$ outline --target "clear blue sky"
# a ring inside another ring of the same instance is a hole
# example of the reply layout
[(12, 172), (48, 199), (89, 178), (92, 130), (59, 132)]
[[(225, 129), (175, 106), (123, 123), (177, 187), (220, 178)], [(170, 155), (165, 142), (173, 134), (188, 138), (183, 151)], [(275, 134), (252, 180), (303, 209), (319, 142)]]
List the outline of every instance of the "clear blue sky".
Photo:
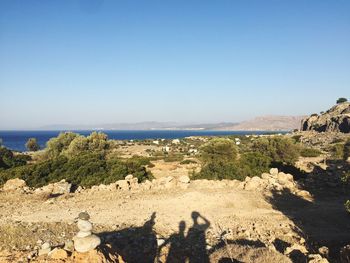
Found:
[(260, 115), (299, 115), (322, 111), (331, 106), (338, 97), (349, 97), (350, 85), (350, 0), (277, 0), (273, 1), (227, 0), (208, 1), (202, 0), (145, 1), (119, 0), (102, 1), (46, 0), (0, 0), (0, 129), (32, 128), (49, 124), (85, 124), (150, 121), (212, 122), (225, 121), (239, 121)]

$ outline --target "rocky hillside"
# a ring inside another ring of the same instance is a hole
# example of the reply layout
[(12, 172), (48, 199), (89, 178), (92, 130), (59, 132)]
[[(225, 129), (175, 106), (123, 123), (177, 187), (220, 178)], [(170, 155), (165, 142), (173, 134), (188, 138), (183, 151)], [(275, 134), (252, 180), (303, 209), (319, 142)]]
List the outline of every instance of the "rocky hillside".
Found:
[(314, 114), (302, 120), (301, 127), (301, 131), (311, 131), (313, 130), (319, 132), (335, 132), (350, 133), (350, 102), (345, 102), (336, 105), (327, 111), (319, 115), (318, 114)]
[(231, 127), (225, 127), (224, 130), (235, 130), (256, 131), (287, 131), (297, 129), (299, 129), (301, 120), (306, 116), (278, 116), (271, 115), (267, 116), (261, 116), (238, 124)]

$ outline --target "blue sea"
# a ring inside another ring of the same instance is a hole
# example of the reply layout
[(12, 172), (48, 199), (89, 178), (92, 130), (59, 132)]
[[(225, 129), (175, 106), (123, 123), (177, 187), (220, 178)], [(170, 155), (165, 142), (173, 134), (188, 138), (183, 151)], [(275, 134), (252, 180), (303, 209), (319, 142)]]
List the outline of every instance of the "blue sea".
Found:
[[(221, 131), (199, 130), (103, 130), (102, 132), (108, 135), (108, 139), (123, 140), (132, 140), (155, 139), (169, 139), (182, 138), (190, 136), (211, 136), (234, 135), (261, 134), (272, 133), (274, 132), (253, 131)], [(25, 144), (29, 138), (36, 138), (41, 148), (44, 148), (48, 140), (59, 135), (61, 131), (55, 130), (53, 131), (0, 131), (0, 138), (3, 145), (10, 149), (18, 151), (26, 151)], [(72, 131), (85, 136), (90, 134), (93, 130), (80, 130), (78, 131)]]

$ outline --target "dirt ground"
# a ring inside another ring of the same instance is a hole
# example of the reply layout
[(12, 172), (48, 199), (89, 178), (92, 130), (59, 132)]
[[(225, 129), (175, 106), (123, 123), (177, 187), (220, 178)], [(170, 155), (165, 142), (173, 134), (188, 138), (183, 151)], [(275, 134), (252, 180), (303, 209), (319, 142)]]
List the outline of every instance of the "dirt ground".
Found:
[[(158, 255), (160, 259), (169, 253), (167, 246), (157, 251), (162, 242), (168, 243), (175, 238), (193, 240), (188, 244), (202, 244), (209, 255), (211, 262), (233, 262), (231, 261), (219, 261), (223, 258), (233, 258), (242, 262), (271, 262), (271, 258), (280, 258), (279, 262), (290, 262), (290, 259), (283, 255), (295, 251), (302, 252), (306, 255), (316, 253), (319, 247), (328, 246), (332, 255), (336, 259), (339, 248), (350, 240), (350, 219), (344, 210), (342, 196), (323, 197), (311, 202), (287, 193), (269, 193), (241, 190), (236, 187), (216, 187), (215, 183), (207, 187), (198, 187), (192, 181), (188, 189), (173, 188), (164, 190), (134, 191), (100, 191), (96, 192), (86, 191), (79, 193), (62, 195), (57, 197), (49, 197), (36, 194), (25, 194), (0, 192), (0, 249), (10, 251), (30, 250), (36, 247), (38, 241), (50, 241), (52, 245), (61, 245), (77, 232), (74, 221), (80, 211), (88, 211), (97, 233), (106, 241), (115, 242), (120, 248), (121, 254), (130, 262), (152, 262), (152, 260), (139, 261), (146, 256)], [(305, 262), (305, 257), (299, 253), (294, 257), (293, 262)], [(190, 237), (193, 229), (198, 229), (200, 234)], [(197, 251), (189, 245), (184, 251)]]

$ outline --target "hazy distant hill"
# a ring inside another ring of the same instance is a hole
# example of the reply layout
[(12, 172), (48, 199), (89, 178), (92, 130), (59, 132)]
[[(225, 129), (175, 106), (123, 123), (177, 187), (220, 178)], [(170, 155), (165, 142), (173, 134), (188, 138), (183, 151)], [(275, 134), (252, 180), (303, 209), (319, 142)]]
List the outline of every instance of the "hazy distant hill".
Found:
[(95, 125), (50, 125), (42, 127), (39, 129), (48, 130), (167, 130), (227, 130), (264, 130), (268, 131), (300, 129), (301, 120), (306, 116), (263, 116), (261, 117), (256, 117), (255, 119), (238, 123), (231, 122), (213, 123), (197, 124), (199, 123), (187, 123), (165, 122), (155, 122), (151, 121), (149, 122), (127, 123), (119, 123)]
[(261, 130), (272, 131), (285, 130), (283, 131), (290, 130), (299, 129), (302, 119), (306, 116), (275, 116), (271, 115), (269, 116), (265, 116), (257, 117), (251, 120), (245, 121), (233, 126), (229, 127), (225, 127), (224, 130)]
[(206, 130), (223, 129), (226, 127), (231, 127), (238, 124), (233, 122), (223, 123), (208, 123), (204, 124), (192, 123), (186, 123), (164, 122), (155, 122), (151, 121), (149, 122), (127, 123), (99, 124), (101, 125), (69, 125), (61, 124), (49, 125), (41, 127), (40, 129), (47, 130), (163, 130), (167, 129), (178, 130)]

